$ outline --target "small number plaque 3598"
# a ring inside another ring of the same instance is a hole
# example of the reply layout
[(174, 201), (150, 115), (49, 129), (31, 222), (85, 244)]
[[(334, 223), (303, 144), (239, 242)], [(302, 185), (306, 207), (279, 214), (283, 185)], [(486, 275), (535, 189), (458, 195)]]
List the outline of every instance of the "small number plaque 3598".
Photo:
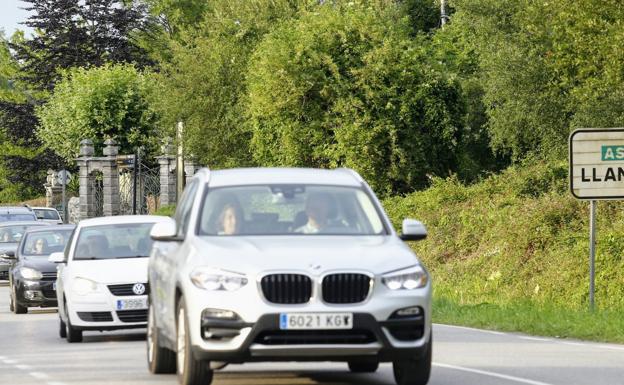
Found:
[(280, 313), (280, 329), (285, 330), (317, 330), (340, 329), (353, 329), (353, 313)]

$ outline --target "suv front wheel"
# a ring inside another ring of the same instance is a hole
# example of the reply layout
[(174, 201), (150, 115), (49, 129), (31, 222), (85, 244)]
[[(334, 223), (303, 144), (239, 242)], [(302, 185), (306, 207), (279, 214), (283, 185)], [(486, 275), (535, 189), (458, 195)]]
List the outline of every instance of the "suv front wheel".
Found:
[(210, 369), (210, 363), (205, 361), (197, 360), (192, 352), (191, 345), (188, 322), (185, 307), (184, 298), (180, 298), (177, 311), (177, 374), (180, 385), (211, 385), (214, 372)]
[(429, 380), (431, 370), (432, 356), (432, 347), (433, 337), (431, 336), (427, 344), (426, 353), (421, 357), (398, 361), (393, 362), (393, 368), (395, 380), (398, 385), (426, 385)]

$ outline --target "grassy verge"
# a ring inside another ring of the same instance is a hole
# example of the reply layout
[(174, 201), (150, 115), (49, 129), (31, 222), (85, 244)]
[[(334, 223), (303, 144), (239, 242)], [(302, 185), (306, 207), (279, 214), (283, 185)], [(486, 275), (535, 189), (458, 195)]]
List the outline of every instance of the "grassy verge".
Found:
[(529, 302), (516, 302), (503, 305), (486, 303), (471, 305), (461, 305), (453, 301), (437, 297), (434, 301), (434, 322), (493, 330), (514, 332), (519, 331), (534, 335), (561, 338), (573, 338), (598, 341), (624, 343), (624, 320), (621, 316), (621, 312), (600, 310), (592, 313), (585, 310), (576, 310), (539, 305)]
[(535, 162), (514, 167), (467, 187), (454, 178), (436, 180), (429, 189), (406, 196), (386, 199), (384, 204), (395, 225), (399, 226), (403, 218), (409, 217), (422, 220), (429, 229), (429, 239), (411, 245), (432, 273), (436, 308), (434, 320), (440, 322), (552, 336), (562, 336), (596, 340), (624, 342), (621, 315), (624, 311), (624, 202), (600, 202), (597, 216), (598, 230), (596, 272), (596, 294), (597, 312), (588, 314), (588, 203), (575, 200), (567, 189), (567, 161)]

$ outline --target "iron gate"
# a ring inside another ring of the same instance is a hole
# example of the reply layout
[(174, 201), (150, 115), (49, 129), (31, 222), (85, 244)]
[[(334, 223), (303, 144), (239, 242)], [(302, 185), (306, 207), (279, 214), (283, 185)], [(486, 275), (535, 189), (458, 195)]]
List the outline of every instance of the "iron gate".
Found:
[(120, 207), (120, 214), (124, 215), (141, 214), (152, 214), (160, 207), (160, 171), (158, 166), (151, 166), (142, 162), (138, 162), (138, 167), (120, 168), (119, 179)]

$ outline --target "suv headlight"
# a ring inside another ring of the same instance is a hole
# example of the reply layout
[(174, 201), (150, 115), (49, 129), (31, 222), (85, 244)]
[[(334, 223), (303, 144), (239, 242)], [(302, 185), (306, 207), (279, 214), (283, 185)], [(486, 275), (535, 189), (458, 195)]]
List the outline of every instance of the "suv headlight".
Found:
[(42, 273), (39, 271), (35, 269), (26, 267), (22, 267), (19, 271), (20, 275), (25, 279), (30, 280), (38, 280), (42, 279)]
[(84, 278), (77, 277), (73, 280), (72, 289), (73, 292), (79, 295), (86, 295), (91, 293), (97, 291), (97, 283), (91, 280)]
[(428, 281), (428, 275), (422, 266), (418, 265), (405, 269), (385, 274), (382, 278), (382, 282), (391, 290), (412, 290), (424, 287)]
[(213, 291), (219, 290), (228, 291), (234, 291), (239, 289), (246, 285), (248, 281), (244, 274), (207, 267), (199, 267), (191, 271), (190, 278), (194, 285), (202, 289)]

